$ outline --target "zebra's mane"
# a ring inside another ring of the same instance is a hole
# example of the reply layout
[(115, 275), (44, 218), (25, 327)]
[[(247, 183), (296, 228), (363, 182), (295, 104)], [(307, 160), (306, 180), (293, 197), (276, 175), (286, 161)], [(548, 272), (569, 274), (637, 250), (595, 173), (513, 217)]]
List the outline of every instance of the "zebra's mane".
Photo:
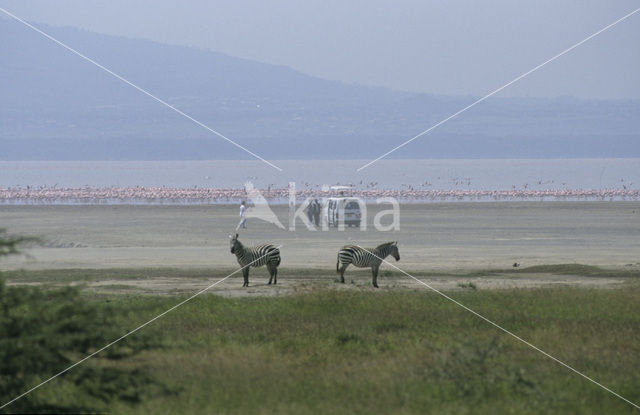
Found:
[(396, 242), (391, 241), (393, 242), (388, 242), (381, 244), (380, 245), (376, 247), (376, 249), (380, 249), (388, 247), (395, 244)]

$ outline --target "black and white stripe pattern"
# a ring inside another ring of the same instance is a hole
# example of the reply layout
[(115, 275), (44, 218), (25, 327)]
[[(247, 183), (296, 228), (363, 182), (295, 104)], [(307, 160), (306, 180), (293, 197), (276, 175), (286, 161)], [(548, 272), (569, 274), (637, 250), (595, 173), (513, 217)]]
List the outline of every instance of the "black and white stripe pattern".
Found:
[(244, 282), (243, 287), (249, 286), (248, 277), (250, 267), (260, 267), (266, 265), (270, 274), (270, 278), (268, 284), (272, 283), (277, 284), (277, 268), (281, 261), (279, 248), (271, 244), (263, 244), (252, 247), (245, 247), (238, 239), (238, 233), (233, 236), (230, 235), (230, 243), (231, 253), (236, 255), (238, 263), (243, 269)]
[(399, 262), (400, 257), (396, 241), (384, 243), (374, 248), (364, 248), (354, 245), (349, 245), (342, 247), (338, 253), (336, 269), (341, 275), (341, 282), (344, 283), (344, 273), (347, 267), (351, 264), (359, 268), (371, 267), (373, 279), (373, 286), (377, 288), (377, 279), (378, 271), (383, 259), (391, 255)]

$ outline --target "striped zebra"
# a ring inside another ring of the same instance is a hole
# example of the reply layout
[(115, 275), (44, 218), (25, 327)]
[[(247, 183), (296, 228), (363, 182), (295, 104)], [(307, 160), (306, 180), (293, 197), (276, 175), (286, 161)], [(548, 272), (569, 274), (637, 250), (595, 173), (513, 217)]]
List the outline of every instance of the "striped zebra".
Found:
[(349, 264), (362, 268), (371, 267), (373, 277), (372, 282), (374, 287), (378, 288), (377, 281), (378, 271), (383, 259), (391, 254), (398, 262), (401, 258), (398, 250), (397, 241), (384, 243), (374, 248), (363, 248), (353, 245), (347, 245), (341, 248), (338, 253), (337, 260), (336, 271), (340, 273), (341, 277), (341, 283), (345, 282), (344, 277), (344, 273)]
[(268, 284), (272, 283), (277, 284), (277, 268), (281, 261), (280, 252), (278, 248), (271, 244), (263, 244), (252, 247), (245, 247), (238, 239), (238, 235), (236, 232), (235, 236), (229, 235), (230, 241), (230, 249), (231, 253), (236, 255), (238, 263), (242, 267), (244, 282), (243, 287), (248, 287), (249, 283), (248, 277), (250, 267), (259, 267), (266, 265), (270, 274), (270, 278)]

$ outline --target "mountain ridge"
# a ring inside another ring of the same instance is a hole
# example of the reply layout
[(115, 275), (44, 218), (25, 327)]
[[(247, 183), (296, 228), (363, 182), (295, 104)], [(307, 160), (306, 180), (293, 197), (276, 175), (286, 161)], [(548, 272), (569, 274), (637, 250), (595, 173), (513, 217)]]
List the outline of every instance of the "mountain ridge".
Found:
[[(305, 75), (287, 66), (266, 64), (207, 50), (94, 33), (82, 29), (36, 26), (228, 137), (264, 157), (276, 159), (325, 158), (375, 158), (475, 101), (475, 97), (453, 97), (388, 90), (384, 88), (349, 84)], [(233, 146), (17, 22), (0, 19), (1, 57), (0, 145), (4, 150), (0, 155), (2, 160), (166, 159), (178, 156), (185, 159), (239, 159), (252, 157)], [(392, 154), (398, 158), (472, 158), (640, 157), (640, 100), (588, 100), (576, 98), (491, 98)]]

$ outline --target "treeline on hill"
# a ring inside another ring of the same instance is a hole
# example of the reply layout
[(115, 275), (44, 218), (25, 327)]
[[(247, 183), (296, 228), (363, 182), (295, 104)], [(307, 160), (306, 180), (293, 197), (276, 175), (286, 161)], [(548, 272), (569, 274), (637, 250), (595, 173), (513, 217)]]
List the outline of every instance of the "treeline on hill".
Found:
[[(126, 333), (113, 324), (117, 312), (106, 302), (102, 303), (84, 299), (75, 288), (45, 290), (35, 287), (9, 287), (0, 274), (0, 406), (4, 405), (112, 341)], [(143, 393), (167, 392), (162, 386), (156, 383), (141, 369), (125, 370), (121, 364), (117, 367), (112, 363), (158, 345), (150, 337), (137, 334), (121, 341), (51, 381), (55, 385), (56, 393), (50, 393), (44, 398), (36, 390), (0, 409), (0, 413), (51, 412), (82, 412), (100, 410), (113, 401), (140, 402)], [(18, 253), (18, 246), (31, 239), (10, 236), (0, 229), (0, 257)]]

